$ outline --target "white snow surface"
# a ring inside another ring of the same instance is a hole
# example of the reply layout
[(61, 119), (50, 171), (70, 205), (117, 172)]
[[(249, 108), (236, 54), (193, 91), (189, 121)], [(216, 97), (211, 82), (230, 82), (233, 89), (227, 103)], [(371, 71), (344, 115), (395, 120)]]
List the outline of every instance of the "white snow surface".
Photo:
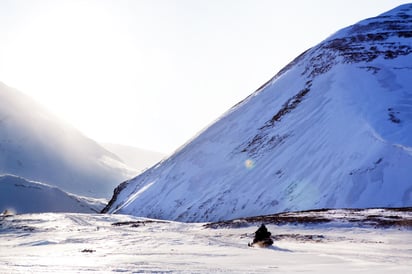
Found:
[(138, 173), (126, 165), (116, 156), (66, 123), (57, 118), (32, 99), (19, 91), (0, 83), (0, 174), (12, 174), (58, 187), (65, 191), (81, 195), (100, 198), (110, 198), (114, 187), (125, 180), (137, 175)]
[(95, 213), (99, 212), (104, 206), (107, 201), (103, 199), (96, 199), (79, 196), (65, 192), (58, 188), (37, 182), (30, 181), (20, 177), (9, 175), (0, 176), (0, 212), (8, 211), (15, 214), (28, 213), (57, 212)]
[(238, 104), (167, 159), (142, 174), (118, 187), (106, 211), (112, 213), (121, 213), (153, 218), (186, 221), (212, 221), (267, 214), (286, 211), (319, 208), (397, 206), (412, 206), (412, 4), (406, 4), (377, 17), (364, 20), (340, 31), (298, 57), (258, 90)]
[[(282, 226), (266, 225), (273, 237), (279, 237), (271, 248), (252, 248), (247, 245), (252, 239), (257, 226), (250, 226), (239, 228), (212, 229), (203, 227), (201, 223), (166, 222), (118, 214), (114, 215), (44, 213), (0, 217), (0, 273), (237, 273), (294, 273), (298, 272), (315, 273), (412, 273), (412, 239), (410, 230), (394, 228), (380, 229), (369, 227), (321, 225), (288, 225)], [(112, 225), (122, 221), (124, 225)]]

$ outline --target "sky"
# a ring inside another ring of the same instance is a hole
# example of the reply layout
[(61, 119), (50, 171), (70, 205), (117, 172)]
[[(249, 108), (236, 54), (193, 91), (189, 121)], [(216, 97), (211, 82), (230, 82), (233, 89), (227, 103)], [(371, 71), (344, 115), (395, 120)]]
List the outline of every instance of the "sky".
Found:
[(231, 107), (253, 92), (299, 54), (322, 41), (338, 30), (366, 18), (375, 16), (408, 1), (386, 0), (278, 0), (56, 0), (0, 0), (0, 81), (25, 93), (94, 140), (133, 146), (165, 153), (171, 153), (217, 119)]

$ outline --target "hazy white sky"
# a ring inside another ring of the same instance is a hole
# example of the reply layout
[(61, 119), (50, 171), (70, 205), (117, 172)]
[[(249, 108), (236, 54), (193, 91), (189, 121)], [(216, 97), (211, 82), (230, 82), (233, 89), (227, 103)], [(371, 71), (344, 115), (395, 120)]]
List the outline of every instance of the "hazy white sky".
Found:
[(408, 1), (384, 0), (292, 0), (285, 1), (267, 0), (110, 0), (0, 0), (0, 81), (18, 89), (34, 98), (49, 109), (97, 141), (119, 143), (169, 153), (177, 148), (239, 101), (254, 91), (296, 56), (308, 48), (315, 45), (339, 29), (365, 18), (374, 16)]

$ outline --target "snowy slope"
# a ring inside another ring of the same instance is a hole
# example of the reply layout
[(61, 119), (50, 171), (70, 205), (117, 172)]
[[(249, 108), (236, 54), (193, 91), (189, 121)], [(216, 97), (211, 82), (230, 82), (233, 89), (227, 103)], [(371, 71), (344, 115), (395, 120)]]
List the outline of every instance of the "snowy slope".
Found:
[[(274, 246), (270, 248), (251, 248), (246, 244), (252, 240), (257, 225), (246, 225), (240, 228), (210, 229), (198, 224), (167, 222), (122, 215), (84, 214), (64, 214), (49, 213), (18, 215), (4, 218), (0, 217), (0, 273), (171, 273), (357, 273), (411, 273), (412, 265), (412, 254), (410, 250), (412, 243), (409, 229), (360, 227), (353, 223), (340, 225), (336, 223), (332, 225), (287, 225), (283, 226), (267, 225), (274, 241)], [(366, 213), (378, 214), (376, 210)]]
[(14, 174), (32, 180), (38, 181), (57, 186), (66, 191), (81, 195), (109, 198), (115, 185), (138, 174), (129, 169), (118, 157), (70, 126), (61, 121), (46, 111), (33, 100), (18, 91), (0, 83), (0, 173)]
[(166, 155), (158, 152), (146, 150), (130, 146), (117, 144), (107, 143), (100, 144), (109, 151), (113, 152), (116, 155), (126, 164), (131, 167), (132, 167), (138, 171), (144, 170), (152, 166), (162, 160)]
[(407, 4), (374, 18), (368, 19), (339, 31), (318, 45), (304, 52), (259, 89), (237, 105), (166, 160), (118, 187), (105, 212), (123, 213), (162, 219), (189, 221), (210, 221), (296, 210), (318, 208), (396, 206), (412, 206), (412, 4)]
[(82, 197), (67, 193), (55, 187), (36, 182), (26, 180), (23, 178), (10, 175), (0, 176), (0, 212), (4, 212), (6, 210), (16, 213), (29, 213), (52, 212), (66, 212), (91, 213), (100, 211), (104, 205), (104, 200), (100, 200)]

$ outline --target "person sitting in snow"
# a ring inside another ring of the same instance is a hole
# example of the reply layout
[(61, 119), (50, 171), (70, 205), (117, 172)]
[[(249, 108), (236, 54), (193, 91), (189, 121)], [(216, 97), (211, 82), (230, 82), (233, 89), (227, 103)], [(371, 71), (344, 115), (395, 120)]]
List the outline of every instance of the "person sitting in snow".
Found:
[(263, 223), (255, 233), (255, 236), (253, 242), (250, 244), (249, 242), (248, 246), (254, 246), (256, 245), (260, 247), (268, 247), (272, 245), (273, 244), (273, 240), (271, 238), (271, 232), (269, 232), (264, 224)]

